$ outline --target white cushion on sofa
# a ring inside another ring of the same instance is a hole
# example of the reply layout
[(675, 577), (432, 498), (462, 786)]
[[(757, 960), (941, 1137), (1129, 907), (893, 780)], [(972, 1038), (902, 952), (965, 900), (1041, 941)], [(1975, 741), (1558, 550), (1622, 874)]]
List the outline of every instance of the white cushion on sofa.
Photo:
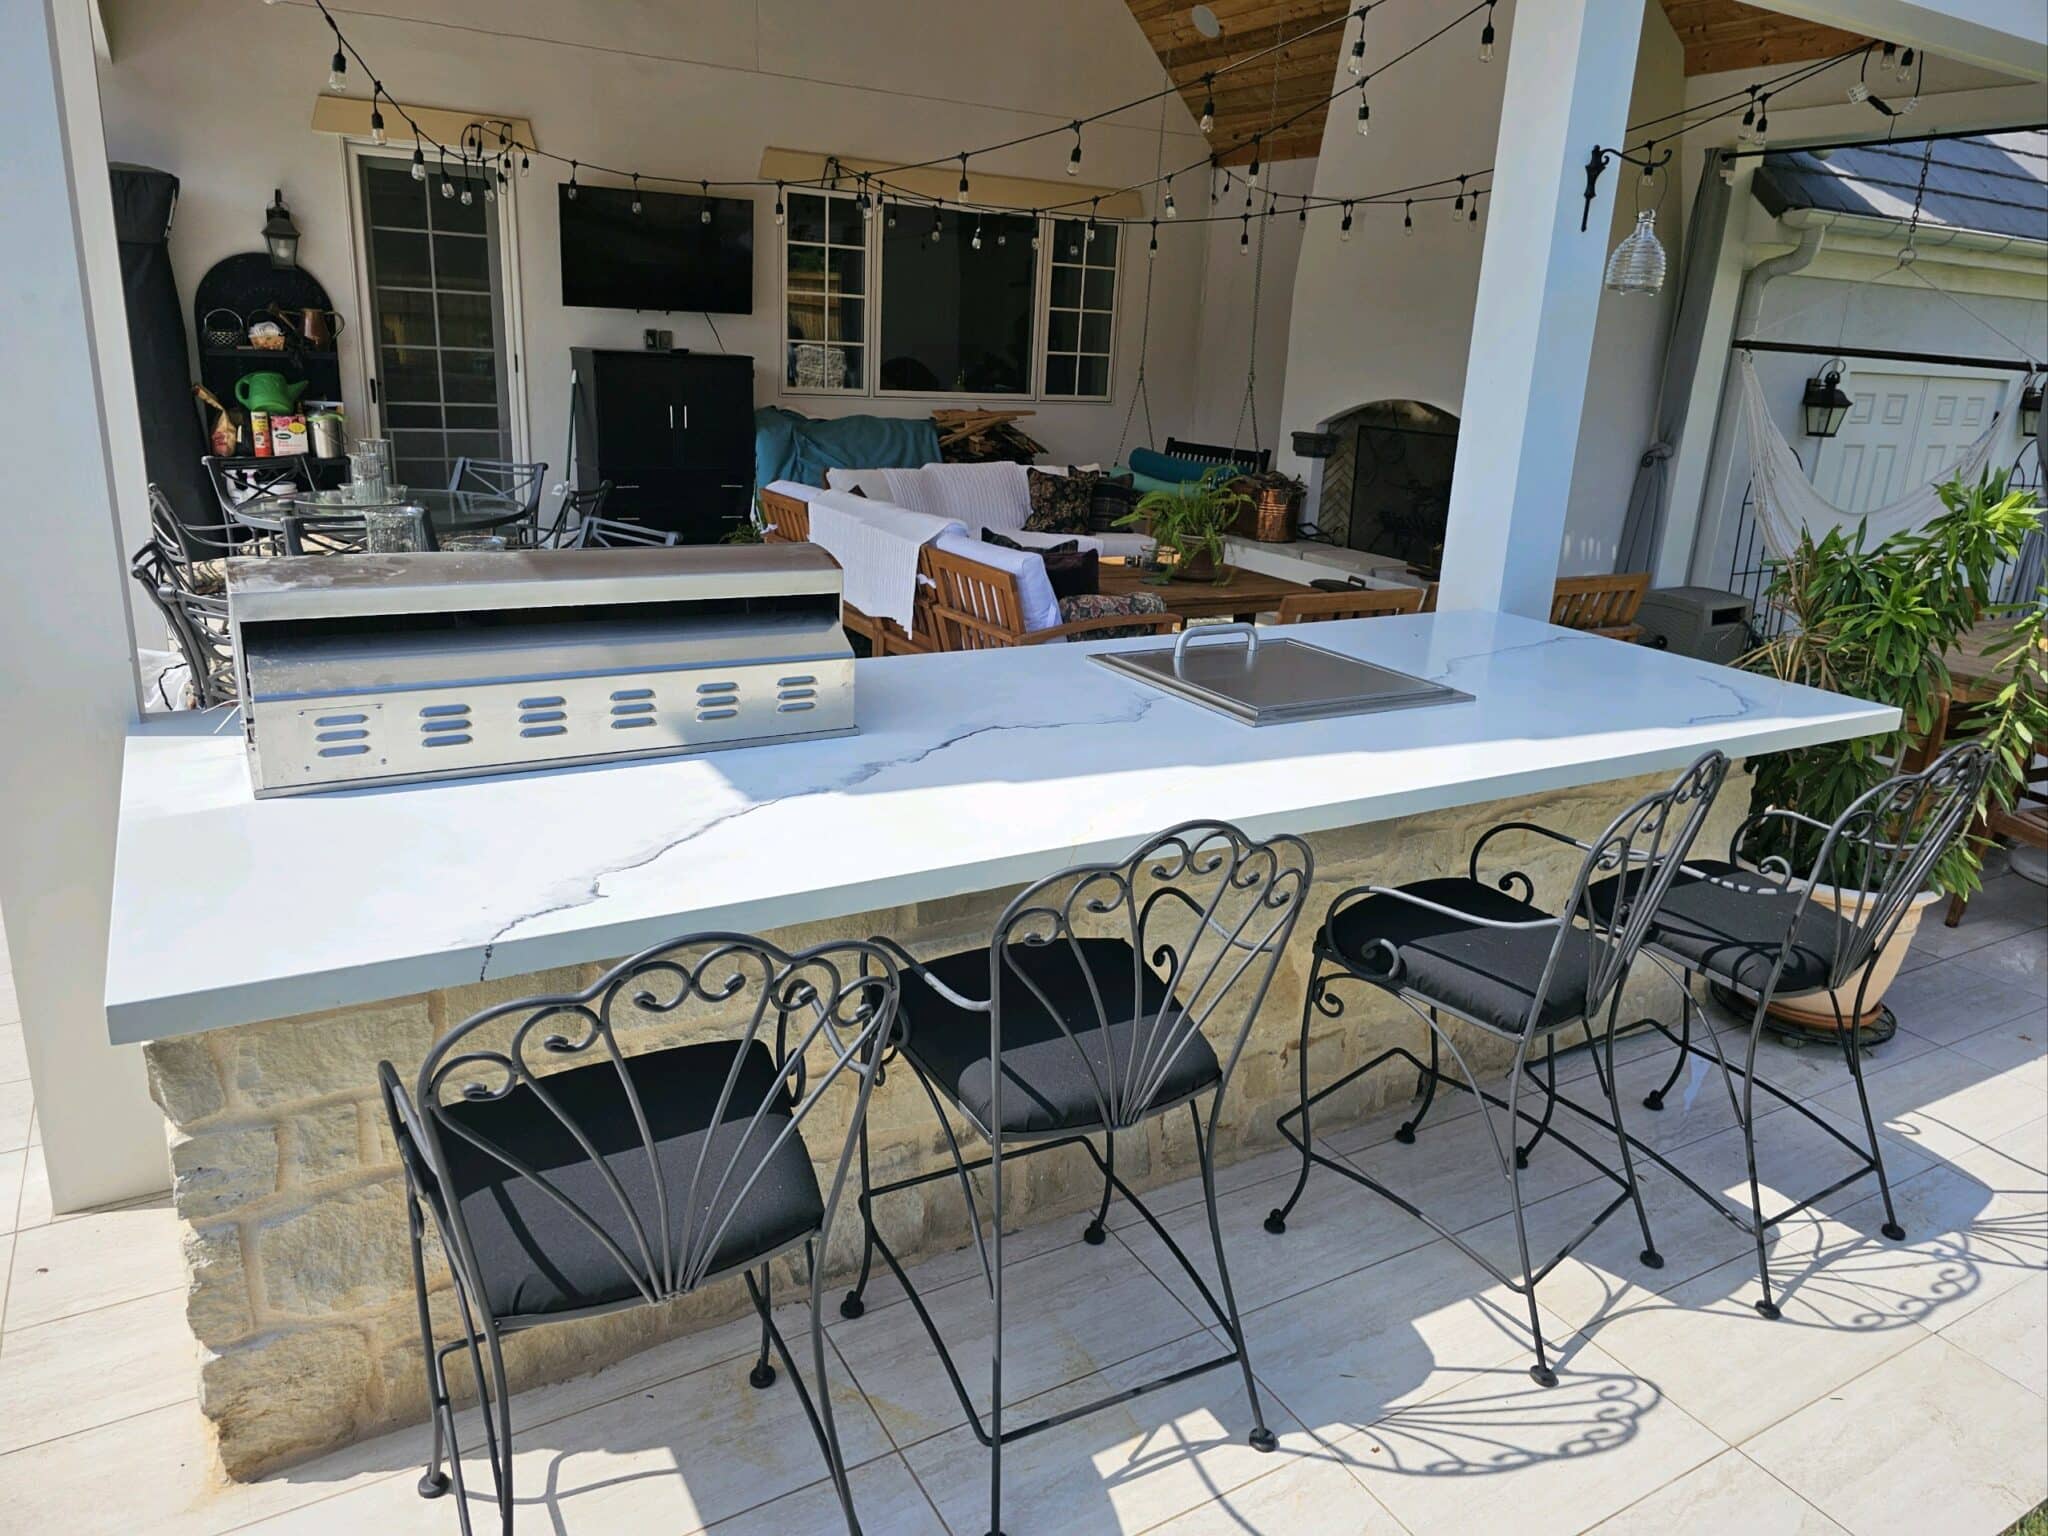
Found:
[(1054, 594), (1042, 558), (1038, 554), (983, 542), (976, 533), (944, 533), (934, 541), (934, 546), (990, 567), (1011, 572), (1016, 578), (1022, 618), (1027, 629), (1032, 631), (1055, 627), (1062, 622), (1058, 599)]

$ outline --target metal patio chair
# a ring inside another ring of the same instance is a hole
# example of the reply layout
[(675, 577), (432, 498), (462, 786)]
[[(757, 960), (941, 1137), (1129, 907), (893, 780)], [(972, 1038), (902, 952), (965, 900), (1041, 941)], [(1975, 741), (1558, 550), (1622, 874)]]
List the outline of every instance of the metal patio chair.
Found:
[[(1426, 879), (1398, 887), (1358, 886), (1335, 897), (1316, 939), (1301, 1023), (1300, 1104), (1280, 1117), (1279, 1130), (1303, 1155), (1298, 1181), (1284, 1204), (1266, 1217), (1267, 1231), (1282, 1234), (1316, 1164), (1373, 1190), (1437, 1231), (1527, 1302), (1535, 1356), (1531, 1377), (1546, 1388), (1556, 1382), (1545, 1348), (1535, 1294), (1541, 1280), (1624, 1204), (1633, 1203), (1643, 1234), (1642, 1263), (1662, 1267), (1637, 1186), (1629, 1140), (1616, 1132), (1622, 1167), (1619, 1173), (1558, 1131), (1551, 1136), (1620, 1189), (1585, 1227), (1539, 1267), (1531, 1260), (1520, 1178), (1528, 1158), (1513, 1146), (1518, 1122), (1547, 1126), (1555, 1085), (1541, 1122), (1518, 1103), (1532, 1047), (1542, 1041), (1553, 1075), (1558, 1036), (1577, 1025), (1594, 1047), (1593, 1019), (1605, 1008), (1607, 1070), (1600, 1076), (1613, 1110), (1610, 1132), (1622, 1123), (1612, 1092), (1613, 1033), (1623, 982), (1648, 929), (1652, 912), (1703, 825), (1729, 765), (1723, 753), (1709, 752), (1690, 765), (1669, 788), (1645, 796), (1616, 817), (1587, 850), (1566, 900), (1555, 914), (1535, 906), (1533, 881), (1514, 869), (1489, 884), (1480, 879), (1480, 858), (1489, 843), (1504, 832), (1525, 831), (1576, 841), (1531, 823), (1509, 822), (1492, 828), (1473, 845), (1466, 876)], [(1397, 1058), (1417, 1069), (1421, 1104), (1395, 1135), (1411, 1146), (1441, 1083), (1476, 1095), (1510, 1199), (1520, 1262), (1520, 1275), (1508, 1273), (1409, 1200), (1351, 1165), (1313, 1150), (1312, 1107), (1366, 1074)], [(1329, 987), (1338, 979), (1365, 983), (1394, 995), (1429, 1027), (1428, 1063), (1395, 1046), (1312, 1094), (1308, 1082), (1308, 1038), (1314, 1014), (1339, 1018), (1344, 1007)], [(1444, 1014), (1515, 1044), (1505, 1099), (1485, 1090), (1443, 1023)], [(1598, 876), (1635, 870), (1639, 899), (1602, 911), (1589, 897)], [(1507, 1140), (1494, 1125), (1493, 1109), (1506, 1112)], [(1463, 1079), (1441, 1067), (1447, 1049)]]
[[(1047, 1427), (1232, 1363), (1240, 1366), (1255, 1425), (1248, 1439), (1261, 1452), (1277, 1445), (1264, 1419), (1223, 1250), (1213, 1174), (1219, 1106), (1313, 877), (1311, 850), (1293, 836), (1258, 843), (1228, 824), (1196, 821), (1157, 834), (1123, 862), (1078, 866), (1034, 883), (1011, 901), (987, 945), (923, 963), (884, 939), (905, 977), (897, 1050), (930, 1102), (953, 1166), (873, 1185), (865, 1135), (860, 1144), (861, 1206), (866, 1236), (859, 1278), (840, 1306), (843, 1317), (859, 1318), (874, 1253), (880, 1253), (923, 1322), (976, 1437), (990, 1452), (990, 1532), (1001, 1532), (1002, 1446)], [(1227, 1353), (1049, 1418), (1005, 1428), (1002, 1391), (1003, 1169), (1009, 1160), (1076, 1144), (1085, 1148), (1104, 1178), (1101, 1203), (1083, 1238), (1101, 1245), (1111, 1196), (1121, 1194), (1183, 1267), (1232, 1344)], [(965, 1198), (993, 1314), (990, 1409), (985, 1419), (971, 1399), (935, 1322), (871, 1216), (875, 1199), (943, 1178), (957, 1180)], [(1221, 1290), (1220, 1300), (1153, 1213), (1115, 1172), (1113, 1135), (1184, 1106), (1190, 1114)], [(950, 1105), (988, 1146), (988, 1156), (967, 1160), (942, 1106)], [(989, 1169), (989, 1235), (985, 1236), (971, 1173)]]
[(540, 526), (537, 507), (532, 519), (523, 528), (523, 541), (528, 547), (551, 549), (577, 547), (581, 526), (587, 522), (601, 520), (602, 509), (613, 488), (613, 482), (606, 479), (590, 490), (566, 490), (552, 523), (544, 528)]
[(310, 492), (316, 488), (310, 457), (303, 455), (272, 457), (228, 457), (208, 455), (202, 458), (224, 518), (231, 525), (235, 523), (234, 510), (244, 502), (289, 491)]
[(641, 524), (589, 516), (579, 521), (566, 547), (581, 549), (598, 548), (677, 547), (680, 543), (680, 532), (673, 530), (657, 530)]
[[(1735, 831), (1726, 861), (1693, 859), (1674, 882), (1651, 921), (1644, 953), (1678, 984), (1686, 1000), (1679, 1033), (1654, 1018), (1643, 1020), (1679, 1048), (1670, 1076), (1644, 1099), (1645, 1108), (1659, 1112), (1691, 1056), (1718, 1065), (1744, 1136), (1751, 1207), (1746, 1218), (1649, 1145), (1636, 1147), (1754, 1239), (1762, 1295), (1754, 1304), (1761, 1316), (1777, 1318), (1765, 1249), (1768, 1230), (1863, 1177), (1875, 1174), (1885, 1206), (1884, 1237), (1895, 1242), (1905, 1238), (1895, 1212), (1863, 1077), (1859, 1021), (1877, 959), (1936, 865), (1968, 828), (1990, 768), (1989, 754), (1982, 744), (1965, 742), (1918, 773), (1895, 776), (1861, 795), (1832, 825), (1775, 807), (1753, 814)], [(1773, 1001), (1826, 995), (1839, 1044), (1857, 1091), (1868, 1147), (1858, 1145), (1799, 1099), (1755, 1075), (1756, 1047)], [(1856, 1157), (1857, 1167), (1767, 1219), (1762, 1212), (1752, 1101), (1757, 1088), (1806, 1117)], [(1695, 975), (1754, 1004), (1742, 1066), (1732, 1073), (1717, 1032), (1693, 993)], [(1786, 854), (1755, 855), (1755, 838), (1767, 830), (1790, 836), (1793, 855), (1814, 850), (1798, 875)], [(1615, 876), (1590, 892), (1594, 905), (1611, 909), (1617, 896), (1634, 897), (1633, 876)], [(1823, 882), (1839, 892), (1836, 905), (1813, 900)], [(1696, 1017), (1705, 1046), (1692, 1037)]]
[(239, 694), (225, 595), (195, 591), (186, 584), (179, 562), (166, 552), (158, 538), (141, 546), (131, 560), (131, 576), (143, 589), (165, 623), (169, 638), (187, 667), (193, 706), (199, 710), (237, 701)]
[(447, 488), (451, 493), (475, 492), (519, 503), (522, 521), (529, 527), (535, 526), (548, 466), (545, 462), (525, 462), (462, 456), (454, 460)]
[[(793, 954), (746, 934), (708, 933), (679, 939), (624, 960), (579, 993), (514, 1001), (482, 1011), (444, 1034), (428, 1052), (409, 1096), (391, 1062), (379, 1063), (379, 1081), (407, 1182), (410, 1248), (429, 1389), (432, 1446), (419, 1491), (429, 1499), (455, 1488), (461, 1531), (472, 1530), (446, 1360), (466, 1349), (478, 1388), (495, 1501), (506, 1536), (513, 1532), (512, 1423), (501, 1339), (512, 1332), (674, 1299), (720, 1278), (741, 1277), (762, 1323), (761, 1346), (748, 1380), (758, 1390), (774, 1385), (771, 1346), (783, 1362), (822, 1451), (850, 1533), (859, 1531), (832, 1415), (822, 1326), (823, 1258), (899, 990), (891, 958), (868, 943), (827, 943)], [(770, 1262), (801, 1249), (809, 1275), (814, 1398), (772, 1317)], [(844, 1077), (856, 1095), (829, 1188), (822, 1192), (801, 1129), (822, 1096)], [(614, 1030), (620, 1009), (727, 1029), (727, 1036), (626, 1055)], [(444, 1343), (434, 1337), (422, 1243), (431, 1222), (453, 1273), (462, 1336)]]

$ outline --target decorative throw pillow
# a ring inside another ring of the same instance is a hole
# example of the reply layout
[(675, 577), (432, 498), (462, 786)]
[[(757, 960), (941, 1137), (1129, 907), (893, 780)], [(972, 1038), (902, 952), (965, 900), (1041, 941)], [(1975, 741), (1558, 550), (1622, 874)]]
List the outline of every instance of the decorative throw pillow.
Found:
[(1134, 509), (1140, 494), (1135, 486), (1133, 476), (1129, 473), (1118, 476), (1104, 473), (1094, 478), (1091, 489), (1090, 512), (1090, 532), (1130, 531), (1118, 526), (1120, 521)]
[(1076, 474), (1060, 475), (1049, 474), (1026, 467), (1030, 511), (1023, 525), (1028, 532), (1084, 534), (1088, 533), (1092, 478)]
[(1036, 547), (1022, 544), (992, 529), (983, 528), (981, 536), (983, 541), (1006, 548), (1040, 554), (1056, 599), (1093, 595), (1099, 590), (1099, 556), (1097, 551), (1080, 549), (1077, 540), (1047, 547)]
[[(1060, 599), (1062, 621), (1068, 623), (1100, 617), (1131, 615), (1154, 615), (1169, 612), (1162, 598), (1153, 593), (1143, 592), (1121, 595), (1093, 595)], [(1084, 637), (1089, 639), (1122, 638), (1154, 633), (1150, 628), (1119, 626), (1091, 632)]]

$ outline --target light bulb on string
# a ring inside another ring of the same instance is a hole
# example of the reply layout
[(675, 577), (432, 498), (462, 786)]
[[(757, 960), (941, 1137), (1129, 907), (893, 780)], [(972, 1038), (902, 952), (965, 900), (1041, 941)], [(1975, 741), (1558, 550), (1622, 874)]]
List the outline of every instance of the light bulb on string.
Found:
[(473, 193), (469, 178), (466, 177), (459, 196), (460, 203), (464, 206), (471, 206), (473, 202)]
[(1070, 176), (1078, 176), (1082, 160), (1081, 124), (1077, 120), (1072, 126), (1075, 138), (1066, 168), (1066, 174)]
[(422, 148), (416, 147), (412, 158), (411, 169), (412, 178), (417, 182), (423, 183), (426, 179), (427, 171)]
[(1340, 240), (1347, 243), (1350, 241), (1353, 227), (1353, 217), (1352, 204), (1346, 201), (1343, 205), (1343, 212), (1340, 227)]
[(455, 194), (455, 187), (444, 171), (440, 183), (440, 195), (445, 199), (452, 199)]
[(1468, 222), (1476, 223), (1478, 221), (1480, 193), (1475, 191), (1472, 196), (1470, 208), (1468, 214)]
[(773, 207), (773, 218), (776, 226), (781, 227), (785, 225), (786, 219), (786, 211), (783, 198), (784, 190), (784, 184), (778, 180), (776, 187), (776, 197)]
[(883, 206), (886, 227), (892, 229), (897, 227), (897, 214), (895, 208), (887, 202), (886, 195), (883, 196)]
[(1915, 49), (1909, 46), (1902, 50), (1899, 56), (1898, 71), (1902, 79), (1906, 77), (1912, 69), (1916, 58)]
[(1459, 220), (1465, 212), (1466, 208), (1464, 189), (1467, 177), (1461, 174), (1458, 178), (1458, 189), (1451, 210), (1451, 216), (1454, 221)]
[(713, 218), (709, 203), (710, 195), (708, 185), (708, 181), (700, 180), (700, 189), (704, 202), (699, 214), (700, 224), (708, 226), (712, 223)]
[(636, 216), (642, 214), (643, 208), (638, 185), (640, 179), (638, 173), (633, 173), (631, 177), (632, 185), (632, 198), (630, 206), (631, 212)]
[(977, 251), (983, 249), (982, 228), (982, 219), (978, 216), (971, 239), (971, 248)]
[(1261, 138), (1255, 134), (1252, 144), (1253, 151), (1247, 174), (1248, 185), (1255, 188), (1258, 184), (1261, 169), (1260, 152)]
[(338, 45), (332, 57), (327, 81), (328, 89), (332, 92), (342, 92), (346, 87), (347, 57)]
[(1356, 121), (1357, 125), (1357, 131), (1360, 137), (1368, 137), (1370, 130), (1370, 112), (1369, 101), (1361, 89), (1360, 98)]
[(1347, 65), (1350, 74), (1357, 78), (1363, 74), (1366, 41), (1363, 20), (1361, 16), (1359, 31), (1350, 52)]
[(1239, 249), (1241, 254), (1249, 254), (1249, 214), (1241, 215), (1241, 233)]
[(381, 146), (387, 143), (387, 134), (384, 120), (379, 105), (379, 91), (373, 87), (372, 107), (369, 122), (371, 140), (373, 144)]
[(1091, 200), (1091, 209), (1085, 232), (1085, 241), (1090, 244), (1095, 241), (1098, 227), (1097, 212), (1099, 208), (1099, 198)]
[(1760, 144), (1768, 134), (1768, 108), (1769, 94), (1765, 93), (1758, 97), (1758, 115), (1754, 134)]
[(1412, 214), (1412, 199), (1404, 201), (1404, 217), (1403, 221), (1404, 233), (1412, 236), (1414, 229)]
[(1205, 101), (1199, 120), (1199, 129), (1205, 135), (1212, 134), (1215, 123), (1215, 105), (1213, 97), (1213, 73), (1204, 74)]
[(1306, 198), (1304, 198), (1299, 206), (1298, 215), (1298, 222), (1304, 225), (1306, 224), (1308, 205)]
[(935, 208), (929, 235), (930, 242), (935, 245), (941, 242), (943, 231), (942, 215)]
[(1034, 209), (1031, 215), (1032, 223), (1032, 232), (1030, 240), (1030, 249), (1036, 253), (1041, 247), (1041, 237), (1039, 231), (1039, 213)]
[(1492, 0), (1489, 0), (1486, 12), (1486, 17), (1481, 35), (1479, 55), (1482, 62), (1491, 62), (1494, 55), (1496, 33), (1493, 19), (1494, 7)]
[(1893, 43), (1888, 41), (1881, 44), (1880, 57), (1880, 67), (1897, 70), (1897, 46)]
[(520, 173), (522, 177), (530, 176), (531, 164), (529, 156), (522, 150), (519, 163)]
[(571, 174), (569, 182), (566, 188), (566, 197), (571, 201), (577, 200), (579, 190), (577, 179), (578, 162), (571, 160)]
[(963, 152), (959, 157), (961, 168), (961, 173), (958, 186), (958, 195), (960, 202), (964, 205), (969, 198), (970, 186), (967, 173), (968, 155)]
[(1169, 175), (1165, 184), (1163, 215), (1170, 220), (1175, 219), (1178, 215), (1172, 189), (1172, 179)]
[(1158, 250), (1158, 243), (1157, 236), (1158, 222), (1155, 218), (1151, 223), (1151, 231), (1147, 253), (1149, 258), (1155, 258)]
[(1006, 219), (998, 224), (996, 239), (996, 243), (999, 248), (1007, 247), (1007, 228), (1008, 220)]

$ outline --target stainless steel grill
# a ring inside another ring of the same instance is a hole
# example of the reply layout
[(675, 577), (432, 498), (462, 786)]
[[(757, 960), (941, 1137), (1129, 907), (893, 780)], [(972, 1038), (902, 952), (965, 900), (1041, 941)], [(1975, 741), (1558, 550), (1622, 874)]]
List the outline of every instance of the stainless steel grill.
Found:
[(226, 588), (255, 793), (261, 797), (845, 734), (855, 729), (852, 653), (839, 623), (840, 571), (822, 548), (793, 544), (691, 548), (327, 556), (230, 562)]
[[(1469, 694), (1290, 638), (1261, 638), (1255, 626), (1239, 623), (1184, 630), (1172, 645), (1094, 654), (1090, 660), (1249, 725), (1260, 726), (1472, 700)], [(1242, 644), (1211, 644), (1217, 639), (1237, 639)]]

